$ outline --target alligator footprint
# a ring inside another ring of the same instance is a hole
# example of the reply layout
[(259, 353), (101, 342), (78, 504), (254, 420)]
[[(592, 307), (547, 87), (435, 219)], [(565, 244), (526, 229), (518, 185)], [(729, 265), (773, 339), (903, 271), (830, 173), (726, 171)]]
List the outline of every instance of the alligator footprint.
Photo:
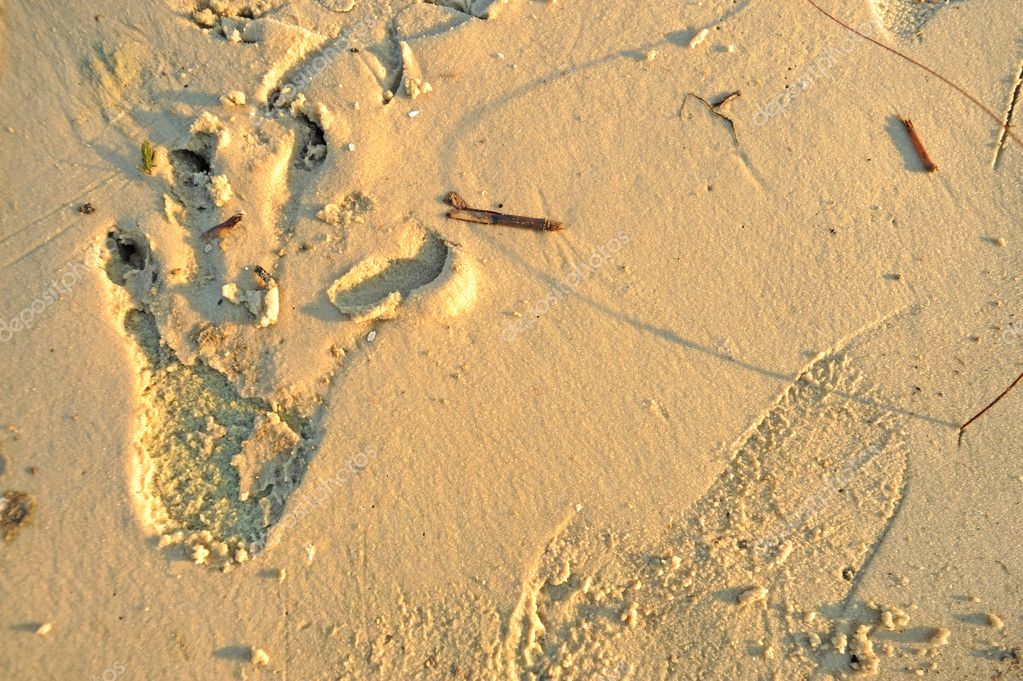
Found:
[[(368, 77), (361, 54), (345, 50), (300, 93), (288, 84), (302, 60), (277, 65), (252, 83), (249, 92), (232, 91), (193, 120), (177, 145), (159, 149), (153, 182), (160, 189), (164, 210), (121, 223), (109, 233), (104, 258), (113, 310), (123, 325), (138, 372), (138, 409), (130, 482), (141, 524), (166, 547), (183, 547), (193, 561), (226, 569), (265, 549), (322, 438), (320, 425), (331, 388), (347, 354), (362, 351), (360, 340), (375, 326), (400, 317), (447, 319), (469, 311), (477, 298), (478, 272), (468, 253), (412, 218), (391, 218), (359, 191), (362, 183), (377, 187), (383, 170), (342, 162), (343, 148), (362, 122), (381, 114), (380, 82)], [(248, 40), (279, 48), (281, 35), (297, 29), (258, 16), (262, 3), (217, 3), (232, 8)], [(342, 118), (337, 97), (343, 83), (345, 95), (373, 104)], [(387, 145), (387, 138), (365, 138), (366, 145)]]

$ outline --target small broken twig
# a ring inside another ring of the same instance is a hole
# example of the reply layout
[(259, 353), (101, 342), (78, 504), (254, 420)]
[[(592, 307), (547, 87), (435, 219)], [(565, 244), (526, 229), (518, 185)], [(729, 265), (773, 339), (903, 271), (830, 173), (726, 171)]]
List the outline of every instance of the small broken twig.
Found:
[(957, 446), (961, 446), (962, 439), (965, 429), (984, 414), (1008, 394), (1023, 378), (1022, 372), (1000, 395), (962, 425), (959, 430), (958, 442)]
[(905, 128), (913, 146), (927, 173), (932, 173), (938, 170), (937, 165), (931, 160), (917, 132), (913, 123), (910, 119), (899, 116), (898, 118)]
[(242, 219), (244, 215), (240, 213), (234, 215), (221, 223), (208, 230), (201, 235), (203, 239), (208, 241), (217, 238), (224, 238)]
[(716, 110), (724, 107), (735, 99), (741, 97), (741, 90), (736, 90), (715, 100), (709, 102), (712, 107)]
[(468, 203), (456, 192), (450, 192), (445, 198), (447, 203), (454, 208), (446, 214), (449, 218), (473, 223), (499, 225), (531, 229), (542, 231), (558, 231), (564, 229), (564, 223), (546, 218), (536, 218), (514, 215), (493, 211), (470, 208)]

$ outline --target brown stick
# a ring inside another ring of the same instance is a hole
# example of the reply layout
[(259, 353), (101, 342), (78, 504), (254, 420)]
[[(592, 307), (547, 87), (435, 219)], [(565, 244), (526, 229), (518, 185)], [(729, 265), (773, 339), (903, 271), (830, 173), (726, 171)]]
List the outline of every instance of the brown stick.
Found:
[(929, 156), (919, 136), (911, 119), (899, 116), (899, 119), (904, 126), (916, 152), (922, 163), (926, 172), (931, 173), (937, 171), (938, 167)]
[(1002, 128), (1009, 138), (1013, 139), (1019, 146), (1023, 147), (1023, 140), (1008, 128), (1002, 119), (989, 108), (963, 88), (931, 68), (914, 59), (875, 39), (862, 33), (825, 10), (814, 0), (805, 0), (819, 12), (832, 21), (863, 39), (907, 61), (941, 81), (958, 92), (991, 118)]
[(958, 446), (961, 446), (963, 435), (966, 428), (979, 418), (996, 404), (1012, 390), (1023, 378), (1022, 372), (1001, 394), (979, 412), (963, 424), (959, 429)]
[(222, 238), (228, 234), (243, 218), (243, 214), (238, 213), (234, 215), (223, 222), (204, 232), (201, 236), (204, 240), (211, 240), (214, 238)]
[(551, 219), (526, 217), (493, 211), (470, 208), (467, 202), (456, 192), (450, 192), (446, 197), (446, 201), (454, 208), (446, 214), (449, 218), (468, 222), (516, 227), (544, 231), (558, 231), (564, 229), (564, 224)]
[(724, 107), (735, 99), (741, 97), (741, 90), (736, 90), (716, 100), (709, 102), (713, 109), (719, 109)]

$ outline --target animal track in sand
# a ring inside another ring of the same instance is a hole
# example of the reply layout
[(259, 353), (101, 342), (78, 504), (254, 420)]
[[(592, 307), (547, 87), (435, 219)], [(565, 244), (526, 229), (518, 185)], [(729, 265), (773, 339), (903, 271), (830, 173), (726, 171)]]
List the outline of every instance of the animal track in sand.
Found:
[(724, 473), (680, 523), (669, 529), (658, 546), (640, 548), (626, 538), (569, 521), (557, 534), (525, 579), (519, 603), (509, 620), (501, 662), (509, 678), (569, 671), (573, 679), (611, 673), (625, 665), (639, 678), (737, 678), (754, 668), (786, 678), (851, 669), (854, 658), (864, 669), (880, 664), (870, 637), (838, 650), (828, 642), (840, 635), (853, 642), (860, 624), (876, 624), (881, 612), (865, 607), (854, 616), (844, 604), (854, 596), (854, 576), (867, 565), (895, 513), (904, 488), (906, 461), (896, 418), (880, 410), (842, 357), (831, 356), (818, 359), (781, 397), (736, 449)]
[(334, 283), (327, 292), (333, 305), (356, 321), (394, 318), (401, 303), (417, 299), (428, 293), (433, 294), (446, 309), (448, 316), (454, 316), (471, 306), (475, 300), (476, 278), (475, 269), (459, 253), (448, 248), (440, 237), (432, 233), (423, 234), (413, 229), (404, 234), (394, 253), (389, 256), (375, 255), (360, 261)]
[(875, 15), (879, 18), (886, 29), (890, 32), (904, 38), (910, 37), (917, 34), (937, 13), (946, 7), (958, 4), (966, 0), (872, 0)]
[[(115, 316), (123, 323), (139, 379), (130, 486), (142, 526), (164, 545), (184, 546), (194, 561), (226, 569), (266, 547), (323, 436), (319, 426), (332, 382), (347, 354), (356, 352), (370, 325), (397, 317), (446, 319), (467, 312), (475, 301), (478, 273), (466, 253), (410, 218), (392, 226), (357, 189), (368, 179), (340, 158), (356, 123), (321, 105), (321, 93), (336, 94), (347, 76), (346, 95), (358, 96), (375, 88), (356, 52), (341, 51), (303, 93), (285, 89), (282, 79), (303, 63), (299, 58), (252, 83), (248, 96), (225, 93), (220, 105), (201, 110), (175, 146), (159, 149), (152, 183), (162, 194), (163, 211), (147, 211), (111, 230), (104, 256)], [(296, 29), (268, 19), (246, 37), (281, 48)], [(209, 230), (234, 214), (243, 216), (230, 230), (210, 237)], [(391, 306), (386, 315), (352, 313), (360, 305), (378, 306), (383, 301)], [(268, 314), (268, 279), (279, 302), (279, 317)], [(333, 287), (316, 273), (341, 272)], [(362, 115), (375, 116), (377, 104), (363, 108)]]
[[(288, 495), (300, 481), (312, 448), (309, 419), (279, 409), (258, 398), (243, 398), (225, 376), (204, 363), (184, 364), (161, 339), (154, 314), (130, 301), (126, 292), (114, 294), (123, 309), (124, 330), (133, 343), (133, 355), (140, 375), (138, 419), (133, 453), (131, 485), (143, 524), (161, 534), (161, 543), (184, 543), (198, 562), (221, 566), (243, 561), (265, 543), (266, 531), (280, 518)], [(109, 235), (106, 272), (113, 285), (130, 288), (153, 280), (149, 247), (143, 239), (115, 231)]]

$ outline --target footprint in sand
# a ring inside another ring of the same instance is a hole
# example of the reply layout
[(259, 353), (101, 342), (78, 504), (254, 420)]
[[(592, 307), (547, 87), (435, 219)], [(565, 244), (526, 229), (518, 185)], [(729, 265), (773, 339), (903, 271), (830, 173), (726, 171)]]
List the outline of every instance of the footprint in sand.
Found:
[[(138, 409), (130, 481), (141, 524), (165, 546), (183, 546), (193, 561), (226, 569), (265, 548), (321, 439), (319, 423), (334, 373), (375, 324), (402, 317), (444, 320), (466, 313), (475, 303), (478, 278), (475, 262), (460, 248), (414, 220), (385, 218), (359, 188), (387, 171), (348, 152), (352, 138), (369, 147), (388, 145), (371, 120), (390, 99), (423, 92), (409, 47), (391, 31), (392, 17), (380, 18), (380, 42), (365, 50), (349, 50), (347, 33), (331, 38), (273, 19), (274, 2), (209, 3), (196, 11), (197, 24), (213, 19), (223, 38), (267, 50), (272, 67), (245, 92), (227, 92), (219, 104), (182, 123), (181, 142), (159, 150), (153, 181), (163, 208), (112, 228), (103, 255), (114, 312), (122, 321), (138, 373)], [(378, 18), (382, 5), (344, 15), (356, 23)], [(450, 21), (454, 11), (430, 5), (432, 21)], [(484, 15), (489, 2), (461, 3), (458, 9)], [(238, 213), (243, 218), (232, 228), (211, 234), (211, 229)], [(365, 103), (358, 109), (345, 108), (350, 97)], [(331, 47), (330, 60), (316, 61)]]
[(527, 578), (517, 607), (510, 617), (500, 662), (508, 678), (546, 678), (556, 672), (565, 678), (752, 678), (806, 678), (813, 674), (877, 670), (884, 645), (898, 645), (898, 635), (879, 626), (883, 610), (852, 602), (857, 577), (881, 542), (902, 498), (907, 464), (897, 420), (870, 391), (863, 388), (844, 358), (830, 355), (814, 362), (738, 445), (726, 469), (699, 502), (653, 546), (639, 547), (622, 537), (574, 522), (558, 532)]
[(890, 32), (904, 38), (913, 37), (940, 11), (944, 8), (965, 2), (967, 0), (872, 0), (875, 15), (879, 18), (883, 26)]

